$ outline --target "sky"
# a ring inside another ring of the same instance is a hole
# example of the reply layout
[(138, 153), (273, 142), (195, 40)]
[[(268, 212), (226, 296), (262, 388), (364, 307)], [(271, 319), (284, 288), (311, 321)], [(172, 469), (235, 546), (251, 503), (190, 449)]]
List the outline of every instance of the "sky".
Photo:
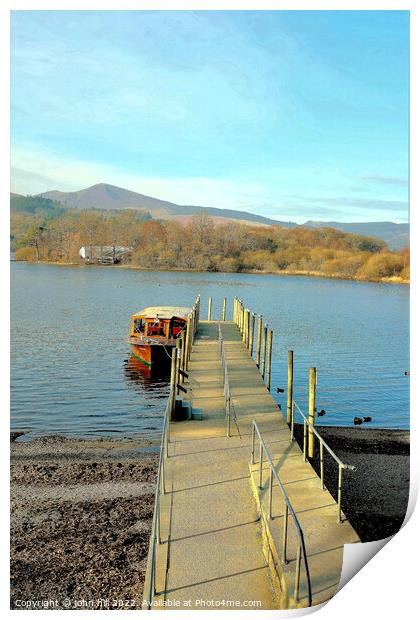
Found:
[(408, 218), (409, 12), (400, 11), (12, 11), (11, 118), (11, 191), (28, 195), (50, 190), (75, 191), (102, 181), (176, 203), (246, 210), (280, 220), (388, 221), (405, 222)]

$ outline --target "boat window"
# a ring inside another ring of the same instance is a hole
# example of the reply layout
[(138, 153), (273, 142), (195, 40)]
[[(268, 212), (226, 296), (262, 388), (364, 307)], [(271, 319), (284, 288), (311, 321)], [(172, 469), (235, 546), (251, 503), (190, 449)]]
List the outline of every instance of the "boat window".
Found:
[(153, 322), (149, 322), (148, 325), (147, 335), (150, 336), (165, 336), (165, 332), (164, 330), (165, 322), (162, 320), (158, 320), (158, 319)]
[(135, 319), (134, 322), (134, 333), (144, 333), (145, 323), (144, 319)]
[(172, 335), (173, 339), (178, 337), (185, 326), (185, 321), (184, 321), (180, 319), (173, 319), (172, 322)]

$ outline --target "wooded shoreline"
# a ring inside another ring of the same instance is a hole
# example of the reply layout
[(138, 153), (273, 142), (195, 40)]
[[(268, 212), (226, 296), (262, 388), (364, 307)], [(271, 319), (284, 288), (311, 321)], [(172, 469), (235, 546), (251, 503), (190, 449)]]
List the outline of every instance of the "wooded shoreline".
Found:
[(228, 275), (239, 274), (237, 273), (261, 275), (297, 276), (335, 280), (340, 280), (357, 282), (389, 284), (395, 284), (410, 285), (410, 281), (397, 276), (378, 278), (360, 278), (353, 276), (345, 276), (341, 274), (332, 274), (328, 275), (321, 272), (306, 270), (243, 270), (235, 272), (229, 271), (207, 271), (199, 269), (173, 268), (164, 267), (160, 269), (156, 267), (150, 268), (129, 264), (102, 265), (98, 264), (88, 264), (80, 262), (69, 262), (41, 260), (37, 261), (16, 259), (12, 259), (12, 262), (25, 262), (31, 264), (47, 264), (65, 267), (78, 267), (82, 268), (99, 267), (106, 269), (112, 268), (117, 269), (130, 269), (148, 272), (169, 272), (192, 273), (218, 273)]

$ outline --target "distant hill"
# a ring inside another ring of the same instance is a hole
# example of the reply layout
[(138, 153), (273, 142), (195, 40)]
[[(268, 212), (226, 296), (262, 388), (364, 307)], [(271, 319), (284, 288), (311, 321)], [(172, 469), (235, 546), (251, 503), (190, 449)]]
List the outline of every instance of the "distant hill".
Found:
[[(93, 208), (119, 211), (125, 209), (143, 210), (149, 213), (153, 218), (164, 220), (176, 219), (184, 223), (190, 219), (193, 215), (204, 212), (213, 218), (216, 223), (224, 223), (230, 221), (262, 226), (280, 225), (289, 228), (298, 227), (296, 223), (288, 221), (281, 221), (248, 212), (212, 207), (204, 207), (193, 205), (180, 205), (145, 195), (109, 184), (100, 183), (87, 188), (72, 192), (63, 192), (55, 190), (28, 197), (11, 194), (11, 209), (47, 214), (51, 217), (57, 217), (60, 208), (89, 209)], [(332, 221), (326, 222), (309, 220), (303, 226), (309, 227), (331, 227), (347, 232), (383, 239), (391, 249), (398, 250), (409, 244), (409, 224), (398, 224), (391, 222), (359, 222), (345, 223)]]
[(28, 213), (34, 215), (41, 215), (46, 218), (53, 218), (61, 216), (65, 209), (61, 204), (54, 200), (41, 196), (25, 196), (13, 193), (10, 193), (10, 207), (12, 211), (24, 213)]
[(348, 223), (329, 221), (331, 222), (312, 221), (308, 221), (303, 226), (320, 228), (325, 227), (330, 227), (338, 229), (344, 232), (349, 232), (366, 236), (375, 237), (384, 240), (390, 249), (399, 250), (410, 243), (410, 230), (408, 222), (400, 224), (386, 221), (382, 222), (374, 222)]
[(190, 205), (180, 205), (148, 196), (129, 190), (104, 183), (100, 183), (79, 191), (71, 192), (49, 191), (38, 195), (59, 202), (69, 208), (86, 209), (92, 208), (120, 210), (129, 208), (146, 210), (156, 219), (169, 219), (180, 218), (184, 220), (198, 213), (204, 212), (220, 221), (229, 220), (237, 220), (248, 223), (263, 225), (281, 225), (287, 227), (293, 227), (297, 224), (290, 222), (282, 222), (258, 215), (242, 211)]

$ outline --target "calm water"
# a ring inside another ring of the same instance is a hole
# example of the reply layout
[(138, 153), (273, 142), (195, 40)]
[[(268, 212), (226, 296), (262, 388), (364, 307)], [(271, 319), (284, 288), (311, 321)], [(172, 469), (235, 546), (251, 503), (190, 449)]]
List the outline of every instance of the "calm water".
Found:
[[(12, 395), (11, 424), (14, 429), (31, 429), (31, 436), (52, 433), (97, 436), (145, 434), (159, 433), (167, 392), (167, 377), (149, 374), (141, 367), (133, 367), (129, 360), (129, 348), (126, 338), (131, 314), (147, 305), (191, 305), (198, 293), (202, 296), (202, 315), (206, 312), (208, 295), (213, 296), (213, 316), (220, 316), (223, 295), (229, 298), (229, 319), (232, 312), (232, 298), (237, 293), (254, 312), (262, 313), (274, 332), (272, 391), (287, 384), (287, 349), (295, 350), (295, 395), (298, 403), (307, 407), (307, 368), (316, 365), (318, 372), (317, 406), (328, 411), (319, 423), (333, 425), (352, 425), (354, 415), (371, 415), (375, 427), (409, 428), (409, 378), (403, 375), (409, 367), (409, 288), (401, 286), (292, 277), (231, 274), (152, 272), (93, 267), (69, 267), (12, 263)], [(284, 393), (275, 396), (284, 405)]]

